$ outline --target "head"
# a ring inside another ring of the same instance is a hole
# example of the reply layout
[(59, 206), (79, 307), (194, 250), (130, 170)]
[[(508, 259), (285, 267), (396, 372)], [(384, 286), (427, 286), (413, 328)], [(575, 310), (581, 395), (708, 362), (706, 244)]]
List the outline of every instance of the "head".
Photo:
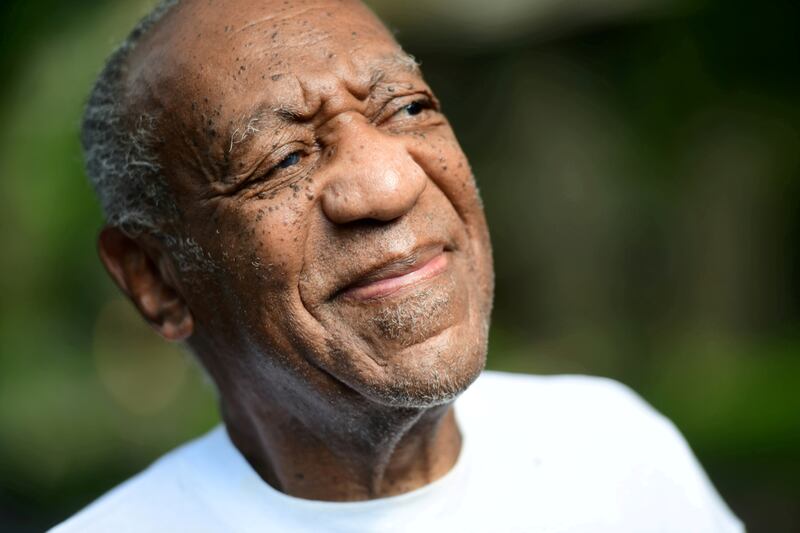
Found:
[(110, 61), (90, 99), (83, 131), (88, 168), (109, 220), (99, 239), (100, 255), (110, 274), (150, 323), (167, 339), (187, 342), (215, 382), (226, 408), (253, 409), (255, 405), (280, 405), (297, 416), (330, 411), (331, 406), (429, 407), (449, 402), (475, 379), (484, 365), (493, 282), (489, 237), (476, 185), (466, 159), (437, 101), (414, 62), (368, 9), (356, 1), (311, 0), (294, 2), (231, 0), (227, 2), (172, 1), (146, 21)]

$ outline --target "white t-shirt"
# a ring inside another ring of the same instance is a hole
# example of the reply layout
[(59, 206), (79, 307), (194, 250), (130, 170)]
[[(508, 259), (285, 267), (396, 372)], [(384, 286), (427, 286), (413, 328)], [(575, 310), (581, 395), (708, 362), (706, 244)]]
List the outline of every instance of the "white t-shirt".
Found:
[(456, 401), (456, 414), (463, 437), (463, 447), (455, 467), (439, 480), (414, 491), (397, 496), (362, 502), (328, 502), (300, 499), (281, 493), (263, 481), (234, 447), (222, 426), (168, 454), (143, 472), (118, 487), (52, 531), (56, 533), (226, 532), (495, 532), (646, 533), (650, 532), (713, 533), (741, 532), (745, 530), (715, 490), (675, 426), (626, 387), (608, 379), (579, 376), (540, 377), (486, 372)]

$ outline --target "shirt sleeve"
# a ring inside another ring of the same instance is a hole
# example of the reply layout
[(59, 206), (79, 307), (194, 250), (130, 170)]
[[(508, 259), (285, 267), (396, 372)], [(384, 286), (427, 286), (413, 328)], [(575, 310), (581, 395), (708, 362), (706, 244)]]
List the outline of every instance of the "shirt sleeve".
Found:
[(632, 500), (638, 503), (640, 512), (650, 512), (655, 517), (659, 517), (663, 527), (659, 531), (700, 531), (712, 533), (741, 533), (745, 531), (744, 525), (732, 512), (715, 488), (682, 434), (670, 420), (656, 410), (630, 389), (623, 385), (619, 385), (621, 392), (629, 397), (634, 411), (629, 422), (635, 426), (631, 433), (637, 435), (635, 442), (637, 459), (632, 466), (639, 481), (637, 489), (641, 492)]

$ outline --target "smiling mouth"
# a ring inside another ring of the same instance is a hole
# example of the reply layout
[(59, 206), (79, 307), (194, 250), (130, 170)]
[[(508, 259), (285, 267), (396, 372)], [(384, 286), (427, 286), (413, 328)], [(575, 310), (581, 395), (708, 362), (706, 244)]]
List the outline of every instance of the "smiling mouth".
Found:
[(405, 258), (388, 264), (371, 272), (339, 293), (340, 296), (349, 300), (364, 301), (379, 299), (386, 297), (435, 277), (447, 269), (449, 262), (447, 251), (442, 245), (436, 245), (416, 252)]

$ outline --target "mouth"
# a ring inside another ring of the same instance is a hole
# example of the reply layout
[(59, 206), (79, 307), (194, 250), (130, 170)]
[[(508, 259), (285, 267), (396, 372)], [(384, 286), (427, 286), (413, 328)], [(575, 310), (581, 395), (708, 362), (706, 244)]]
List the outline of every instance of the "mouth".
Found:
[(366, 301), (384, 298), (435, 277), (446, 270), (449, 263), (448, 251), (442, 244), (438, 244), (421, 248), (399, 259), (391, 260), (368, 272), (339, 291), (335, 296), (354, 301)]

